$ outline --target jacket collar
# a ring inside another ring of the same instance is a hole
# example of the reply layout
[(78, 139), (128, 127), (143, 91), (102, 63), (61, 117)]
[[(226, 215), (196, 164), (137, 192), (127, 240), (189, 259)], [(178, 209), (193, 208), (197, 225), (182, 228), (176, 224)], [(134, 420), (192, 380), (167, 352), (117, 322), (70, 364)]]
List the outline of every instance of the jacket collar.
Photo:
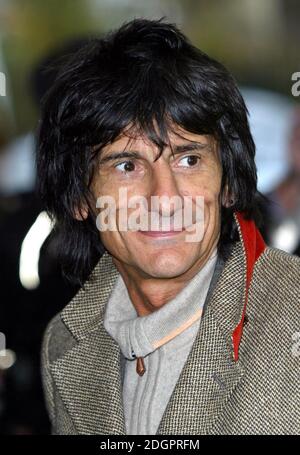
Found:
[(264, 252), (266, 245), (261, 235), (254, 222), (246, 219), (242, 212), (236, 212), (235, 217), (244, 253), (245, 263), (244, 267), (246, 275), (244, 279), (244, 289), (243, 308), (240, 320), (234, 329), (231, 335), (232, 339), (234, 358), (237, 362), (239, 355), (239, 346), (241, 341), (246, 312), (246, 309), (248, 301), (248, 295), (250, 286), (255, 264), (262, 253)]
[[(253, 222), (248, 220), (240, 213), (234, 213), (241, 241), (236, 242), (212, 293), (202, 319), (197, 335), (159, 426), (157, 434), (180, 434), (208, 433), (215, 423), (224, 405), (243, 375), (243, 366), (238, 354), (241, 341), (249, 287), (255, 263), (265, 246)], [(91, 278), (61, 313), (62, 320), (79, 343), (51, 365), (51, 371), (63, 401), (75, 425), (79, 434), (126, 434), (122, 399), (121, 360), (120, 348), (103, 326), (103, 315), (105, 304), (119, 273), (108, 254), (104, 254), (93, 271)]]

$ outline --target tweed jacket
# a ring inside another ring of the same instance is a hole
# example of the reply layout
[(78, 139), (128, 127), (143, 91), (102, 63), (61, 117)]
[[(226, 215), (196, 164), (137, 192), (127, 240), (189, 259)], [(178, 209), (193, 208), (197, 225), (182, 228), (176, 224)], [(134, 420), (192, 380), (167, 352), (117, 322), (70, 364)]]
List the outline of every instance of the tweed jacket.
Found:
[[(253, 222), (245, 220), (242, 214), (235, 213), (240, 239), (235, 243), (209, 298), (195, 339), (177, 383), (173, 391), (156, 434), (172, 435), (229, 434), (300, 434), (300, 306), (299, 288), (300, 278), (300, 259), (277, 249), (266, 247)], [(44, 335), (42, 347), (42, 378), (46, 403), (52, 426), (52, 434), (126, 434), (122, 398), (122, 356), (119, 346), (103, 327), (103, 312), (118, 273), (109, 254), (105, 253), (98, 262), (89, 279), (67, 306), (49, 322)]]

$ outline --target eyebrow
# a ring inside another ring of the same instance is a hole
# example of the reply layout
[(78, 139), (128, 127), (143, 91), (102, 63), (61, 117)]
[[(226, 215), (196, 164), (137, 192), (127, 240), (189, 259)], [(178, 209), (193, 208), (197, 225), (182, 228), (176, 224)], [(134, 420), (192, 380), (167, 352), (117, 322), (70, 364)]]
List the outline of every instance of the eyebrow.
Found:
[[(211, 146), (207, 143), (193, 142), (182, 144), (176, 145), (171, 149), (173, 149), (174, 155), (182, 153), (189, 151), (204, 150), (211, 150)], [(106, 156), (100, 158), (100, 164), (106, 163), (110, 161), (127, 158), (136, 159), (140, 158), (141, 156), (140, 152), (131, 150), (133, 151), (117, 151), (113, 152)]]

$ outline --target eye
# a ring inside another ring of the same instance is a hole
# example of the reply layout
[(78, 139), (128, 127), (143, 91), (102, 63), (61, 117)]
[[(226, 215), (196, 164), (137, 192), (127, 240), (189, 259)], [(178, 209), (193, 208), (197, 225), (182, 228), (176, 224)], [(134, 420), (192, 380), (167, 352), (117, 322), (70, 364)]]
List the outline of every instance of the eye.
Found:
[(198, 155), (189, 155), (184, 157), (179, 160), (179, 166), (182, 167), (193, 167), (199, 164), (200, 158)]
[(126, 173), (131, 172), (135, 170), (135, 165), (133, 161), (132, 160), (129, 160), (122, 162), (115, 165), (115, 168), (119, 170), (124, 173)]

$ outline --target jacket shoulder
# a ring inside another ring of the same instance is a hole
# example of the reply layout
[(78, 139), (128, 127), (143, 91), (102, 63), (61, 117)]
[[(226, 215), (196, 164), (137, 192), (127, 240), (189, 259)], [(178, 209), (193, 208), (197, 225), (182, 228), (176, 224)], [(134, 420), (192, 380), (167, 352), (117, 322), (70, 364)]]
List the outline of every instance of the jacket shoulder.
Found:
[(49, 363), (51, 363), (63, 356), (64, 353), (73, 347), (77, 343), (75, 339), (64, 323), (61, 317), (61, 311), (51, 319), (46, 328), (44, 333), (43, 340), (43, 344), (42, 351), (47, 350), (47, 356)]
[(259, 261), (262, 265), (266, 274), (270, 277), (275, 277), (280, 280), (281, 285), (289, 284), (293, 284), (293, 287), (299, 287), (300, 270), (300, 257), (290, 254), (277, 248), (267, 247), (261, 257)]
[(59, 425), (57, 423), (57, 406), (58, 398), (53, 378), (51, 372), (51, 363), (64, 354), (76, 341), (62, 321), (60, 312), (49, 321), (43, 336), (41, 351), (41, 375), (45, 404), (51, 424), (51, 434), (58, 434)]
[(270, 317), (270, 312), (274, 313), (274, 316), (299, 322), (300, 316), (300, 258), (275, 248), (267, 247), (264, 252), (260, 257), (255, 267), (253, 277), (253, 291), (259, 304), (259, 308), (263, 308), (268, 309)]
[(280, 249), (268, 246), (267, 246), (263, 255), (267, 256), (269, 260), (282, 262), (286, 262), (292, 264), (297, 267), (299, 268), (300, 266), (300, 257), (286, 252)]

